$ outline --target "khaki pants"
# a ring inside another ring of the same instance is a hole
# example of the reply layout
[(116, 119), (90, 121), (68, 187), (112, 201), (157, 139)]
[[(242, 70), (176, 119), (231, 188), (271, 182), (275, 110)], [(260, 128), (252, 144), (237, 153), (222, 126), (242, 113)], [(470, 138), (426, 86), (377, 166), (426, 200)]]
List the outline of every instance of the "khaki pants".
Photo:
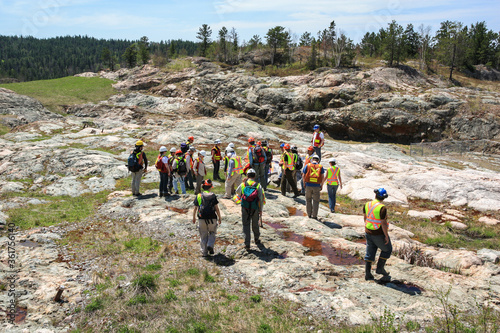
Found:
[(195, 194), (197, 194), (201, 193), (201, 188), (204, 178), (204, 176), (196, 175), (196, 179), (197, 185), (196, 184)]
[(225, 183), (225, 196), (230, 198), (235, 190), (241, 183), (241, 174), (235, 174), (232, 176), (228, 177)]
[(201, 250), (203, 255), (207, 255), (208, 251), (207, 248), (209, 247), (214, 248), (216, 238), (217, 224), (217, 218), (212, 219), (198, 219), (199, 223), (198, 227), (200, 236), (200, 244)]
[(132, 180), (131, 187), (133, 196), (134, 195), (136, 195), (140, 193), (140, 185), (143, 173), (144, 173), (144, 170), (142, 169), (136, 172), (132, 172)]
[(318, 187), (306, 186), (305, 196), (306, 198), (306, 209), (308, 217), (317, 218), (319, 208), (321, 187)]

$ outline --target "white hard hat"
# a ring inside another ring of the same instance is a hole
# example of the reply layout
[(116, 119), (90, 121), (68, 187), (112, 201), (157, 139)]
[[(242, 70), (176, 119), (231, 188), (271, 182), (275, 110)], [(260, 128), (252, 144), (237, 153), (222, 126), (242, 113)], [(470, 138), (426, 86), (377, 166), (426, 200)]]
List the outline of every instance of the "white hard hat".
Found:
[(216, 139), (215, 142), (215, 144), (219, 144), (222, 142), (218, 139)]
[(196, 148), (194, 146), (190, 146), (189, 149), (191, 151), (196, 151)]
[(228, 148), (225, 150), (229, 153), (234, 153), (235, 152), (234, 149), (229, 147), (230, 148)]
[(331, 158), (327, 161), (331, 163), (336, 163), (336, 159), (335, 158)]
[(251, 168), (247, 171), (247, 175), (253, 173), (251, 174), (256, 174), (256, 171), (252, 168)]
[(234, 148), (234, 142), (233, 144), (232, 142), (228, 144), (228, 147), (233, 148)]
[(159, 152), (166, 152), (167, 150), (168, 149), (164, 146), (161, 146), (159, 150)]
[(311, 159), (315, 159), (319, 160), (320, 159), (318, 155), (317, 154), (313, 154), (311, 158)]
[(175, 153), (177, 149), (174, 147), (173, 146), (170, 150), (171, 153)]
[(203, 150), (199, 152), (199, 155), (203, 155), (201, 156), (206, 157), (206, 152)]

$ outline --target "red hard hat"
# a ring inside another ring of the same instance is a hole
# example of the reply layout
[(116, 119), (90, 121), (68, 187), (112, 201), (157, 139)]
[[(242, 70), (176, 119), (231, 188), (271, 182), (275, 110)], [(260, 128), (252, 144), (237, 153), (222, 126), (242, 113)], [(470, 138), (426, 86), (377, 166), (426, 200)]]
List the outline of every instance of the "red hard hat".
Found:
[(313, 146), (309, 146), (308, 151), (314, 151), (314, 150)]
[(177, 150), (175, 154), (178, 155), (178, 154), (182, 154), (182, 150), (178, 149), (180, 150)]
[(284, 149), (290, 149), (290, 143), (289, 145), (288, 143), (284, 145)]
[(194, 137), (192, 136), (191, 136), (187, 138), (189, 139), (187, 140), (194, 141)]
[(202, 186), (206, 186), (213, 187), (212, 181), (210, 179), (206, 179), (202, 184)]
[(253, 142), (256, 140), (252, 137), (251, 136), (248, 140), (249, 144), (251, 142)]
[(259, 141), (258, 140), (257, 145), (262, 145), (261, 141)]

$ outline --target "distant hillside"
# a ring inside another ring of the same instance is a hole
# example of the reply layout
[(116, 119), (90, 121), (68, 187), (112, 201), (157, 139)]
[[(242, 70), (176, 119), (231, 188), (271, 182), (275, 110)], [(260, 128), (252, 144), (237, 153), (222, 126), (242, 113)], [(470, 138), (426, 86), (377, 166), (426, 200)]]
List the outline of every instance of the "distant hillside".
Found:
[[(127, 48), (136, 41), (109, 39), (111, 40), (99, 39), (86, 36), (70, 36), (45, 39), (39, 39), (32, 37), (0, 36), (0, 80), (9, 78), (21, 81), (27, 81), (58, 78), (68, 76), (87, 71), (97, 71), (105, 67), (101, 58), (102, 50), (107, 47), (118, 60), (118, 64), (122, 62), (121, 57)], [(172, 42), (177, 52), (187, 55), (193, 55), (197, 49), (197, 44), (189, 41), (175, 40), (156, 43), (150, 43), (151, 54), (158, 53), (166, 54)]]

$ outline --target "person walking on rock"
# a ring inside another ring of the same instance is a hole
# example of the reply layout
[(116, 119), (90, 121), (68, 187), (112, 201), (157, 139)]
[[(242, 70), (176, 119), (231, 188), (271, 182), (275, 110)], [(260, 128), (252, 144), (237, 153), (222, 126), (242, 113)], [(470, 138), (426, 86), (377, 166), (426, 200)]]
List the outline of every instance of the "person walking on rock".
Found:
[(366, 203), (363, 208), (363, 212), (365, 224), (366, 245), (365, 266), (365, 280), (373, 280), (374, 278), (371, 272), (372, 264), (375, 260), (377, 250), (380, 249), (381, 251), (377, 264), (376, 273), (383, 275), (380, 281), (387, 282), (391, 280), (389, 273), (384, 268), (387, 260), (390, 258), (392, 251), (392, 244), (390, 239), (388, 230), (389, 226), (387, 220), (387, 210), (382, 201), (388, 197), (387, 191), (384, 188), (374, 189), (375, 195), (375, 200)]
[(316, 154), (311, 157), (312, 162), (311, 162), (305, 166), (302, 171), (305, 185), (306, 207), (307, 214), (309, 218), (318, 219), (318, 214), (320, 199), (320, 194), (322, 187), (324, 183), (324, 175), (325, 171), (323, 167), (319, 164), (319, 158)]
[(263, 142), (262, 140), (262, 148), (264, 149), (266, 156), (265, 168), (264, 173), (264, 182), (262, 184), (265, 192), (267, 189), (269, 174), (271, 168), (271, 164), (273, 160), (273, 152), (271, 148), (268, 144), (268, 140), (264, 140)]
[(326, 180), (327, 184), (327, 189), (329, 201), (329, 206), (331, 213), (335, 213), (336, 201), (336, 194), (338, 187), (342, 188), (342, 182), (340, 170), (336, 165), (336, 161), (335, 158), (330, 158), (328, 161), (330, 166), (327, 170)]
[(201, 185), (203, 192), (199, 193), (194, 200), (194, 204), (195, 208), (193, 212), (193, 217), (192, 221), (194, 225), (198, 216), (198, 226), (200, 237), (200, 244), (202, 255), (205, 257), (214, 254), (214, 246), (216, 239), (216, 233), (218, 225), (220, 226), (221, 222), (221, 214), (218, 205), (218, 200), (215, 194), (210, 192), (213, 185), (210, 179), (206, 179)]
[(230, 158), (228, 167), (227, 176), (225, 184), (225, 195), (222, 197), (226, 199), (231, 199), (233, 193), (237, 187), (241, 184), (241, 175), (243, 172), (243, 166), (242, 162), (241, 157), (236, 156), (235, 150), (229, 147), (228, 153)]
[(129, 156), (127, 165), (129, 170), (132, 174), (131, 188), (133, 196), (140, 196), (140, 185), (143, 174), (147, 172), (148, 162), (147, 157), (143, 150), (144, 143), (140, 140), (138, 140), (135, 145), (134, 149)]
[[(311, 158), (313, 154), (314, 156), (314, 150), (313, 146), (310, 146), (308, 149), (306, 154), (304, 158), (304, 165), (311, 163)], [(301, 194), (304, 195), (305, 195), (305, 188), (303, 176), (300, 181), (301, 185)]]
[(173, 161), (172, 168), (174, 173), (173, 186), (174, 184), (175, 193), (179, 195), (178, 186), (179, 182), (182, 194), (186, 194), (185, 182), (185, 178), (187, 174), (188, 168), (182, 151), (180, 149), (176, 151), (176, 157)]
[(290, 151), (290, 145), (285, 143), (284, 148), (285, 152), (282, 155), (279, 164), (283, 170), (283, 174), (281, 182), (281, 194), (286, 197), (286, 191), (287, 183), (289, 183), (291, 187), (294, 194), (293, 198), (299, 197), (300, 193), (297, 188), (297, 185), (295, 175), (295, 162), (293, 154)]
[(159, 150), (159, 154), (155, 162), (155, 166), (158, 171), (160, 176), (159, 193), (159, 197), (165, 197), (170, 195), (168, 190), (168, 186), (170, 173), (170, 167), (168, 162), (167, 149), (165, 146), (161, 146)]
[(185, 144), (186, 144), (187, 148), (189, 149), (189, 148), (193, 143), (194, 142), (194, 138), (193, 136), (189, 136)]
[(175, 152), (176, 154), (176, 149), (177, 148), (173, 147), (170, 149), (170, 153), (168, 156), (168, 163), (170, 171), (168, 189), (169, 187), (169, 193), (173, 193), (173, 180), (174, 174), (172, 166), (175, 158), (176, 157)]
[(197, 150), (193, 147), (189, 147), (188, 151), (185, 154), (185, 158), (188, 169), (188, 171), (185, 180), (186, 178), (186, 188), (192, 190), (194, 190), (194, 177), (195, 179), (194, 171), (193, 166), (194, 168), (194, 152)]
[(251, 165), (251, 161), (249, 159), (249, 155), (251, 150), (255, 145), (255, 139), (252, 137), (251, 136), (248, 140), (249, 147), (248, 145), (246, 156), (244, 158), (244, 162), (246, 163), (250, 163)]
[(250, 167), (256, 171), (256, 181), (263, 186), (262, 184), (265, 182), (265, 176), (266, 158), (266, 154), (259, 141), (257, 144), (252, 147), (249, 151), (249, 161)]
[(325, 142), (324, 139), (324, 134), (320, 131), (320, 127), (317, 123), (313, 128), (314, 129), (312, 141), (312, 145), (316, 154), (319, 156), (321, 162), (321, 146), (322, 148)]
[[(295, 179), (297, 184), (303, 184), (303, 178), (301, 174), (301, 171), (304, 165), (304, 163), (302, 159), (298, 153), (298, 149), (295, 145), (291, 147), (291, 152), (294, 158), (295, 164), (295, 170), (294, 175), (295, 173)], [(304, 187), (301, 187), (301, 194), (302, 192), (306, 193)], [(289, 191), (289, 189), (286, 190)]]
[(227, 179), (227, 171), (229, 163), (230, 158), (229, 154), (230, 155), (229, 151), (231, 148), (234, 152), (234, 145), (233, 143), (229, 143), (225, 150), (224, 159), (223, 157), (224, 165), (223, 170), (225, 179)]
[(201, 186), (205, 177), (207, 173), (206, 167), (204, 162), (203, 160), (205, 156), (206, 158), (206, 153), (205, 151), (201, 151), (198, 153), (198, 157), (195, 161), (194, 166), (194, 171), (195, 171), (197, 186), (196, 184), (195, 194), (197, 194), (201, 193)]
[(213, 180), (221, 180), (220, 176), (219, 175), (220, 163), (222, 159), (222, 156), (220, 146), (221, 142), (219, 139), (215, 139), (215, 144), (211, 151), (211, 155), (213, 166)]
[(256, 175), (256, 171), (250, 168), (247, 172), (248, 179), (239, 186), (236, 191), (236, 194), (233, 199), (237, 203), (241, 203), (242, 211), (243, 232), (245, 239), (244, 241), (246, 250), (250, 250), (251, 235), (250, 230), (251, 228), (254, 235), (254, 241), (256, 245), (261, 244), (260, 237), (259, 221), (262, 226), (262, 218), (263, 208), (266, 202), (266, 200), (263, 188), (255, 179)]

